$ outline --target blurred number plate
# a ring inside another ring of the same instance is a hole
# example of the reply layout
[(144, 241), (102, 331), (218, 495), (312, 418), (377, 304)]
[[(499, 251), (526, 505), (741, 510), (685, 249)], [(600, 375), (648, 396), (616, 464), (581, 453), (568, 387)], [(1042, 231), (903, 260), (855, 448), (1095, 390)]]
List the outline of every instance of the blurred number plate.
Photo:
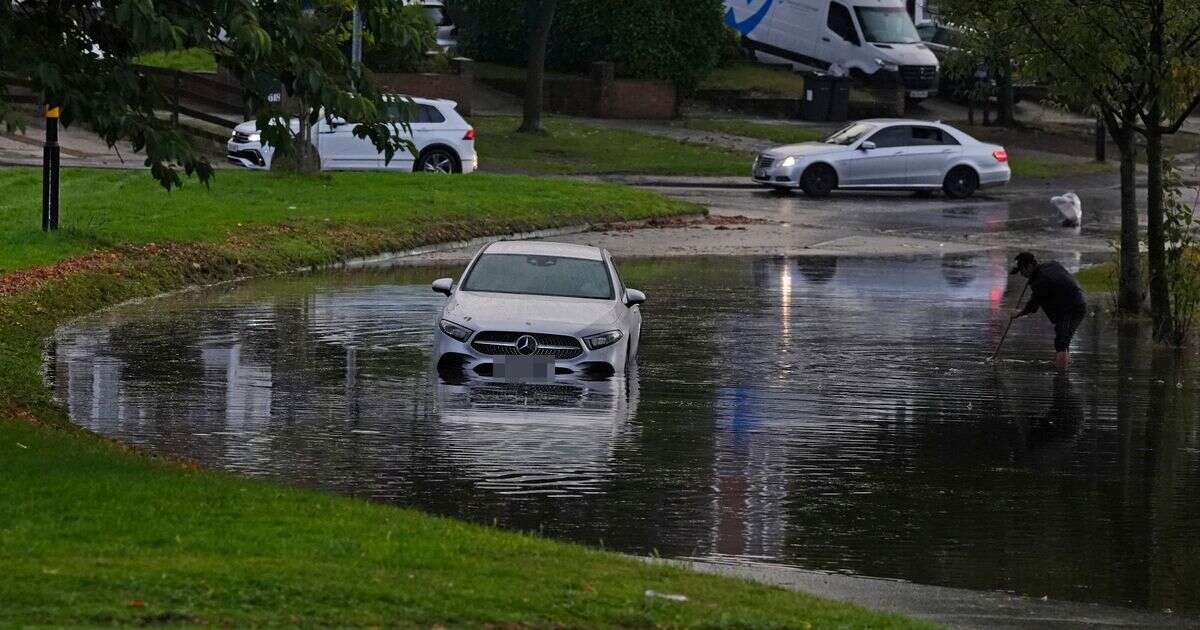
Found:
[(765, 169), (757, 169), (754, 173), (754, 177), (760, 179), (767, 179), (767, 174)]
[(918, 90), (914, 91), (910, 91), (909, 96), (912, 98), (926, 98), (929, 96), (929, 92), (926, 90)]
[(548, 381), (553, 377), (554, 371), (553, 363), (547, 358), (541, 357), (527, 357), (511, 356), (499, 358), (494, 365), (494, 377), (509, 381)]

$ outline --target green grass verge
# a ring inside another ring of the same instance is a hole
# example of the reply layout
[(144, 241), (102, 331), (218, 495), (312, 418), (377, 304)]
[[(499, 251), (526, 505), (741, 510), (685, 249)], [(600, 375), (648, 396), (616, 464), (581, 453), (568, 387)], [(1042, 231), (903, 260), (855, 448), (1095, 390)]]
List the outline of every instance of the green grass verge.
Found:
[(828, 131), (784, 123), (767, 123), (730, 119), (690, 119), (683, 123), (686, 128), (728, 134), (742, 137), (763, 139), (782, 144), (790, 144), (820, 140), (829, 135)]
[(1111, 262), (1082, 268), (1074, 276), (1086, 293), (1098, 293), (1115, 292), (1118, 288), (1117, 265)]
[(700, 83), (700, 90), (723, 90), (746, 91), (762, 96), (801, 97), (804, 93), (804, 78), (791, 70), (746, 62), (730, 64), (716, 69)]
[(211, 52), (198, 48), (190, 48), (181, 50), (147, 53), (137, 57), (137, 62), (144, 65), (190, 72), (206, 72), (211, 73), (216, 71), (217, 67), (216, 61)]
[[(40, 230), (40, 169), (0, 169), (0, 273), (57, 262), (67, 257), (118, 246), (168, 242), (219, 243), (231, 237), (250, 238), (260, 227), (287, 224), (300, 231), (327, 231), (348, 224), (390, 235), (396, 245), (419, 239), (421, 230), (432, 225), (479, 225), (478, 233), (495, 233), (506, 229), (577, 223), (592, 219), (613, 220), (658, 216), (698, 208), (619, 186), (590, 186), (574, 182), (482, 174), (444, 179), (414, 174), (342, 173), (309, 178), (238, 170), (218, 170), (209, 188), (189, 180), (182, 189), (166, 193), (145, 172), (67, 169), (61, 183), (62, 231), (46, 237)], [(292, 243), (289, 247), (305, 250), (303, 243)]]
[[(4, 246), (0, 252), (9, 269), (66, 260), (100, 246), (118, 254), (106, 263), (36, 276), (47, 281), (0, 296), (0, 514), (0, 626), (121, 624), (478, 626), (519, 624), (535, 626), (928, 627), (924, 624), (786, 591), (639, 562), (618, 555), (322, 493), (273, 485), (144, 455), (72, 427), (38, 377), (43, 339), (64, 320), (119, 302), (184, 286), (281, 271), (441, 240), (591, 221), (632, 219), (695, 211), (696, 207), (632, 189), (510, 177), (441, 178), (384, 174), (345, 174), (311, 179), (248, 173), (221, 173), (210, 191), (195, 185), (167, 194), (141, 172), (67, 170), (62, 180), (64, 220), (71, 232), (42, 238), (34, 234), (39, 186), (30, 169), (0, 170)], [(689, 595), (683, 603), (645, 599), (645, 589)]]
[(582, 174), (615, 173), (695, 176), (718, 175), (744, 175), (753, 158), (752, 154), (705, 145), (691, 144), (672, 139), (639, 132), (600, 127), (564, 117), (553, 117), (543, 120), (547, 135), (518, 133), (519, 118), (505, 116), (474, 117), (472, 121), (479, 133), (477, 144), (483, 169), (494, 168), (541, 174)]

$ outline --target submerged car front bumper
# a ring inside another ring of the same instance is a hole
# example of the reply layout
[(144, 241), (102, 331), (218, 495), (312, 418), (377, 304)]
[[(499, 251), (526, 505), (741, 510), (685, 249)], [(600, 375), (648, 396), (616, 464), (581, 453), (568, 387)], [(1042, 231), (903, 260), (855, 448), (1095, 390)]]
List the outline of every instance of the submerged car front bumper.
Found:
[[(460, 372), (471, 377), (498, 378), (503, 369), (498, 367), (511, 359), (530, 359), (549, 362), (552, 367), (550, 378), (591, 377), (605, 377), (623, 372), (627, 359), (628, 333), (623, 332), (622, 339), (608, 346), (593, 350), (588, 347), (581, 337), (543, 333), (495, 333), (491, 331), (476, 332), (466, 341), (460, 341), (449, 336), (439, 328), (435, 332), (434, 364), (440, 372)], [(529, 335), (544, 341), (548, 338), (570, 338), (577, 346), (577, 354), (563, 349), (545, 350), (546, 346), (566, 349), (566, 343), (539, 343), (539, 350), (530, 356), (518, 352), (515, 346), (510, 346), (507, 336), (522, 336)], [(486, 339), (489, 334), (506, 336), (494, 337), (500, 341), (491, 342)]]

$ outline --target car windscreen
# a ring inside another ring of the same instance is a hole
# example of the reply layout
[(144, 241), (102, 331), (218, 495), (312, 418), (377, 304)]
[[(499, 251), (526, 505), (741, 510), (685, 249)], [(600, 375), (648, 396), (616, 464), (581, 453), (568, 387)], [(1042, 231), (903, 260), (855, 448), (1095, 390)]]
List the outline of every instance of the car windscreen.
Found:
[(556, 256), (516, 254), (484, 254), (477, 260), (463, 284), (462, 290), (472, 291), (597, 299), (613, 299), (614, 293), (612, 282), (604, 261)]
[(854, 143), (875, 128), (873, 125), (861, 123), (854, 123), (842, 129), (825, 139), (823, 143), (843, 145), (847, 146)]
[(921, 39), (910, 17), (903, 8), (863, 7), (854, 7), (866, 41), (874, 43), (899, 44), (919, 43)]

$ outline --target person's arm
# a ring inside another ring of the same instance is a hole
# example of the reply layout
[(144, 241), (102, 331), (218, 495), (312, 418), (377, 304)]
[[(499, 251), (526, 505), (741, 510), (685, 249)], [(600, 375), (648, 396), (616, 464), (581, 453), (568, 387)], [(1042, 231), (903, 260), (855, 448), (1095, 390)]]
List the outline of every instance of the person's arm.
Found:
[(1035, 289), (1034, 293), (1026, 304), (1021, 310), (1014, 312), (1011, 319), (1016, 319), (1037, 312), (1041, 306)]

